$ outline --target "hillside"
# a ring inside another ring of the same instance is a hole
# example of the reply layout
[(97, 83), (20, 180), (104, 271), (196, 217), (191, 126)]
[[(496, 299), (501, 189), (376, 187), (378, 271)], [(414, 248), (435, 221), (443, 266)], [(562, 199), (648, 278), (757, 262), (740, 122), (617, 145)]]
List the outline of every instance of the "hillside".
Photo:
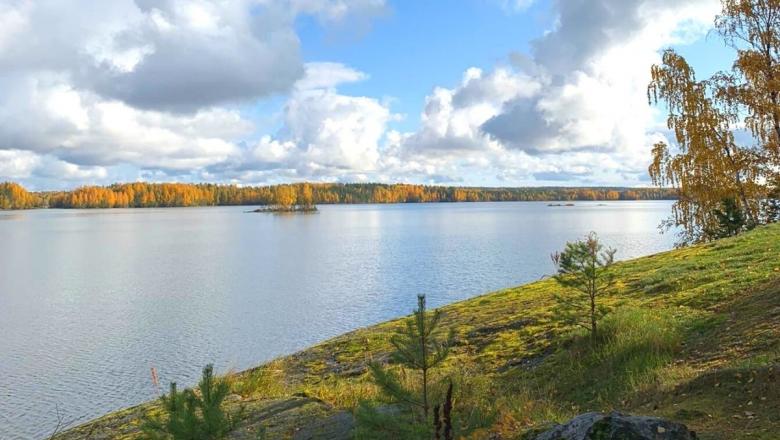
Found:
[[(602, 322), (602, 335), (594, 347), (577, 331), (559, 325), (551, 311), (552, 293), (560, 289), (553, 280), (544, 280), (446, 306), (444, 324), (456, 332), (456, 345), (444, 371), (457, 381), (459, 404), (470, 408), (471, 421), (485, 426), (473, 438), (520, 438), (521, 432), (589, 410), (617, 410), (646, 415), (657, 415), (685, 423), (704, 439), (777, 439), (780, 428), (780, 390), (777, 386), (780, 358), (780, 223), (729, 239), (619, 263), (615, 267), (617, 281), (606, 300), (615, 310)], [(235, 394), (230, 399), (230, 410), (240, 414), (241, 422), (231, 438), (256, 438), (261, 431), (268, 438), (338, 438), (352, 421), (349, 412), (361, 398), (376, 398), (376, 390), (366, 376), (366, 360), (385, 360), (389, 349), (388, 337), (401, 321), (396, 320), (349, 333), (260, 367), (230, 376)], [(138, 438), (139, 414), (155, 410), (155, 404), (146, 404), (103, 417), (57, 437), (64, 439)]]

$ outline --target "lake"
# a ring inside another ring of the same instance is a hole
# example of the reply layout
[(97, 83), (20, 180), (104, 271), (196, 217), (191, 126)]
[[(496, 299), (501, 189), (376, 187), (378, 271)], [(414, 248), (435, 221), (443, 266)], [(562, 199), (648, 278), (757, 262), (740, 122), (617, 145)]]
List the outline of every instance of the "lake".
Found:
[(108, 412), (157, 397), (149, 372), (156, 367), (164, 390), (170, 380), (187, 386), (196, 383), (203, 365), (213, 362), (220, 372), (244, 369), (347, 331), (411, 312), (417, 294), (426, 293), (432, 307), (538, 279), (553, 272), (549, 254), (594, 229), (604, 241), (618, 249), (617, 258), (625, 259), (671, 249), (675, 237), (658, 233), (658, 224), (671, 213), (671, 201), (624, 202), (577, 202), (575, 207), (549, 207), (543, 202), (322, 206), (316, 215), (245, 214), (249, 207), (89, 210), (0, 211), (0, 439), (44, 438), (56, 427), (58, 410), (65, 421), (82, 422)]

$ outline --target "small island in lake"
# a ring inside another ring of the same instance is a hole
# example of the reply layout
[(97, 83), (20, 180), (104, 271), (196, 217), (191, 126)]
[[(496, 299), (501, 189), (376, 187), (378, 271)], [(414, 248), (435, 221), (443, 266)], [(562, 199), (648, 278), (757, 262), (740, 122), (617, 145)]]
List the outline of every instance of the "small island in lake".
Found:
[(299, 205), (287, 206), (271, 205), (269, 206), (265, 206), (246, 212), (253, 213), (313, 213), (318, 212), (316, 205)]
[(282, 185), (277, 187), (271, 204), (264, 206), (248, 212), (257, 213), (313, 213), (319, 211), (314, 203), (314, 198), (311, 185), (305, 184), (299, 186), (287, 185)]

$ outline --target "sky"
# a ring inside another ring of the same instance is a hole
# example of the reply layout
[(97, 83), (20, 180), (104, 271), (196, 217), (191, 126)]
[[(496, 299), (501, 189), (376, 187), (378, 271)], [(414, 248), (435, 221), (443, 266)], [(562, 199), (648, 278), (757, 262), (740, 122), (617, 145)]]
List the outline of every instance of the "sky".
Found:
[(648, 105), (646, 92), (651, 64), (659, 63), (661, 51), (672, 46), (686, 57), (701, 77), (729, 67), (733, 55), (711, 31), (720, 0), (113, 0), (105, 3), (82, 0), (0, 0), (0, 180), (14, 180), (33, 190), (65, 189), (84, 185), (131, 181), (210, 182), (250, 185), (304, 181), (413, 183), (478, 186), (647, 186), (651, 145), (669, 139), (663, 108)]

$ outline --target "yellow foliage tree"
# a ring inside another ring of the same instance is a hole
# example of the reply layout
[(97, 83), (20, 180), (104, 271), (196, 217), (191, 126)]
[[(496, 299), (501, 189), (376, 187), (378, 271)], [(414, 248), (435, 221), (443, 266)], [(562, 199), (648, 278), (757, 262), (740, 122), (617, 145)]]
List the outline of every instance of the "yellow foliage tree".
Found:
[(281, 207), (290, 208), (296, 204), (297, 195), (294, 187), (287, 185), (282, 185), (275, 187), (274, 203)]
[(307, 183), (305, 183), (299, 186), (299, 194), (297, 198), (298, 204), (305, 208), (311, 208), (314, 204), (314, 200), (313, 191), (311, 185)]
[(43, 200), (36, 194), (31, 193), (25, 190), (21, 185), (11, 182), (2, 182), (0, 185), (0, 209), (28, 209), (42, 207), (43, 205)]
[[(767, 196), (773, 191), (772, 184), (777, 178), (780, 138), (780, 51), (780, 0), (722, 0), (722, 13), (715, 19), (715, 26), (724, 41), (736, 50), (736, 59), (730, 72), (721, 72), (706, 80), (697, 80), (694, 71), (684, 58), (671, 49), (664, 52), (661, 65), (652, 66), (652, 81), (647, 90), (651, 103), (664, 102), (668, 110), (667, 126), (673, 131), (676, 149), (661, 141), (652, 149), (653, 159), (648, 171), (655, 185), (671, 185), (680, 194), (667, 225), (682, 227), (681, 243), (707, 241), (719, 237), (721, 213), (724, 205), (734, 206), (745, 219), (744, 229), (761, 223), (776, 220), (768, 214)], [(739, 143), (734, 134), (743, 123), (753, 139), (747, 143)]]

